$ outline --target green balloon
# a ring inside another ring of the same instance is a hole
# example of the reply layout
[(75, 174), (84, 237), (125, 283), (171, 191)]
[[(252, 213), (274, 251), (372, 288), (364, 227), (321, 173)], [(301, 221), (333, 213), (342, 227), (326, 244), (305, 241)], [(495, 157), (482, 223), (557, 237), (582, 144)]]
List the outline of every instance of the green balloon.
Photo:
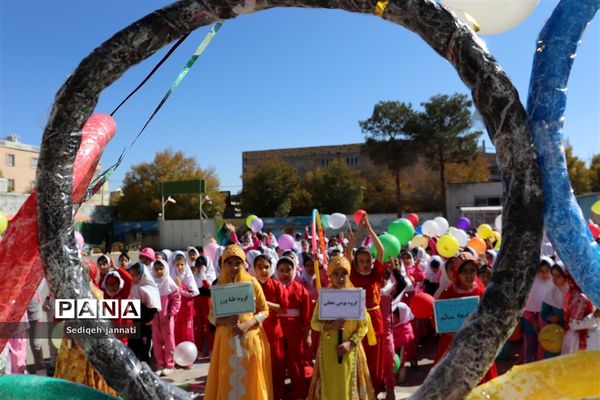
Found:
[(396, 352), (394, 355), (394, 374), (396, 374), (400, 368), (401, 360), (400, 361), (400, 357)]
[[(398, 239), (394, 236), (388, 233), (381, 234), (379, 237), (384, 249), (384, 261), (387, 262), (390, 257), (397, 257), (400, 253), (401, 249), (401, 245)], [(377, 257), (377, 249), (373, 244), (371, 247), (371, 253), (375, 259)]]
[(388, 232), (397, 238), (402, 246), (406, 246), (413, 237), (415, 233), (414, 226), (408, 219), (402, 218), (391, 222), (388, 226)]
[(325, 229), (329, 229), (329, 215), (323, 215), (320, 217), (322, 228)]

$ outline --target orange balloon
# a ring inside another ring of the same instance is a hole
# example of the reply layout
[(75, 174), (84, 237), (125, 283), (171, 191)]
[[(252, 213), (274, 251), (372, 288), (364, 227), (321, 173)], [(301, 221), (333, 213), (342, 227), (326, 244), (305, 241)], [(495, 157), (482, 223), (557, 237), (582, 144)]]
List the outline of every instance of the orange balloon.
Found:
[(467, 246), (471, 248), (477, 252), (477, 254), (482, 255), (480, 254), (486, 253), (485, 252), (487, 248), (486, 244), (484, 240), (477, 236), (475, 236), (468, 242)]

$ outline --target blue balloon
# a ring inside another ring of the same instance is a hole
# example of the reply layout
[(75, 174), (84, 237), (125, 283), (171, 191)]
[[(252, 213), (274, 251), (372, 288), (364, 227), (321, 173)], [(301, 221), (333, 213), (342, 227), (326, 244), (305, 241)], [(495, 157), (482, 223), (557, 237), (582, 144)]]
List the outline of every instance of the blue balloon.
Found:
[(527, 108), (532, 128), (533, 139), (541, 169), (545, 202), (544, 217), (547, 234), (559, 256), (582, 289), (596, 306), (600, 306), (600, 247), (593, 239), (571, 189), (564, 152), (562, 131), (567, 95), (566, 87), (578, 44), (586, 27), (600, 7), (600, 0), (561, 0), (539, 35), (532, 70)]
[(415, 232), (415, 234), (420, 234), (418, 235), (422, 234), (422, 225), (420, 224), (416, 227)]

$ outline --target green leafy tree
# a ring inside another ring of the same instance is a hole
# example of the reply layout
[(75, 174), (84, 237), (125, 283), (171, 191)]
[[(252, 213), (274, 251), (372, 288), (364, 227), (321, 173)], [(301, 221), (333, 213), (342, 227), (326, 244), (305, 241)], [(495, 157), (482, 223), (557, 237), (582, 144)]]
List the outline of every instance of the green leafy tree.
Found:
[(321, 168), (307, 173), (306, 180), (306, 189), (311, 195), (313, 207), (318, 209), (323, 214), (338, 212), (345, 213), (352, 213), (360, 208), (362, 200), (361, 187), (364, 187), (364, 181), (359, 172), (352, 169), (344, 162), (340, 160), (335, 160), (325, 168)]
[(308, 216), (312, 215), (313, 205), (312, 207), (313, 202), (311, 193), (307, 190), (305, 181), (301, 180), (299, 185), (295, 189), (292, 196), (291, 203), (291, 208), (290, 215), (299, 216)]
[(417, 118), (417, 114), (413, 109), (410, 103), (403, 103), (396, 101), (381, 101), (375, 105), (371, 117), (363, 121), (359, 121), (359, 125), (366, 136), (366, 141), (361, 150), (376, 164), (386, 166), (393, 175), (394, 179), (396, 212), (398, 216), (402, 215), (404, 204), (402, 189), (401, 174), (402, 169), (412, 163), (415, 149), (410, 138), (411, 128)]
[(472, 102), (468, 100), (467, 96), (462, 94), (455, 94), (451, 95), (438, 95), (431, 97), (428, 102), (422, 103), (423, 111), (419, 113), (415, 123), (410, 125), (407, 130), (410, 134), (411, 139), (428, 161), (428, 165), (439, 172), (439, 184), (441, 191), (439, 210), (446, 214), (446, 184), (448, 180), (446, 165), (450, 163), (466, 164), (471, 162), (477, 157), (477, 140), (482, 135), (482, 131), (471, 131), (472, 123), (471, 112)]
[(568, 140), (565, 144), (565, 150), (566, 162), (570, 181), (575, 194), (589, 193), (591, 191), (592, 183), (590, 171), (586, 166), (584, 161), (573, 155), (573, 149)]
[(243, 187), (241, 194), (241, 204), (244, 214), (255, 214), (261, 217), (288, 216), (292, 207), (292, 200), (294, 193), (299, 181), (298, 172), (293, 166), (279, 159), (270, 159), (264, 161), (257, 165), (253, 166), (246, 172), (242, 175)]
[(590, 172), (591, 187), (591, 191), (596, 192), (600, 192), (600, 154), (595, 154), (592, 159), (589, 170)]
[[(160, 187), (160, 182), (182, 181), (196, 179), (205, 179), (207, 194), (211, 200), (211, 204), (206, 202), (203, 206), (204, 212), (210, 217), (221, 214), (224, 208), (224, 196), (219, 191), (219, 179), (213, 168), (201, 169), (195, 157), (186, 157), (184, 153), (180, 151), (174, 152), (169, 149), (156, 154), (153, 163), (142, 163), (132, 166), (130, 171), (126, 173), (122, 190), (122, 196), (116, 206), (120, 220), (155, 220), (162, 209)], [(193, 219), (199, 217), (199, 195), (172, 195), (177, 204), (167, 204), (166, 215), (169, 219)]]

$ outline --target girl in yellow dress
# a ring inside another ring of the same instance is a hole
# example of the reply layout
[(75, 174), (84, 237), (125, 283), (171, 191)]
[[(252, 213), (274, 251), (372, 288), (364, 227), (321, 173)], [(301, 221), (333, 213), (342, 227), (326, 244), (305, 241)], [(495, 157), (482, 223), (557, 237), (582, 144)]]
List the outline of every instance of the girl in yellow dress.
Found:
[[(308, 400), (314, 399), (359, 400), (375, 398), (366, 358), (361, 342), (368, 331), (368, 319), (359, 321), (353, 320), (323, 321), (318, 320), (319, 308), (318, 303), (312, 317), (311, 325), (313, 330), (321, 332), (319, 348), (317, 353), (313, 376), (309, 391)], [(351, 267), (349, 262), (345, 257), (337, 256), (331, 259), (327, 268), (327, 273), (330, 277), (330, 287), (338, 289), (352, 288), (349, 278)], [(337, 331), (343, 328), (343, 343), (338, 345), (338, 336)], [(338, 357), (342, 357), (342, 362), (338, 364)]]
[[(251, 282), (254, 293), (256, 312), (221, 318), (214, 318), (211, 311), (209, 317), (210, 322), (217, 327), (206, 386), (205, 398), (213, 400), (268, 400), (273, 398), (271, 367), (269, 345), (262, 323), (268, 317), (268, 306), (260, 285), (256, 279), (246, 272), (244, 265), (246, 259), (244, 251), (237, 245), (230, 245), (224, 249), (221, 258), (221, 273), (216, 286), (230, 283)], [(236, 351), (236, 346), (241, 347), (241, 351)]]

